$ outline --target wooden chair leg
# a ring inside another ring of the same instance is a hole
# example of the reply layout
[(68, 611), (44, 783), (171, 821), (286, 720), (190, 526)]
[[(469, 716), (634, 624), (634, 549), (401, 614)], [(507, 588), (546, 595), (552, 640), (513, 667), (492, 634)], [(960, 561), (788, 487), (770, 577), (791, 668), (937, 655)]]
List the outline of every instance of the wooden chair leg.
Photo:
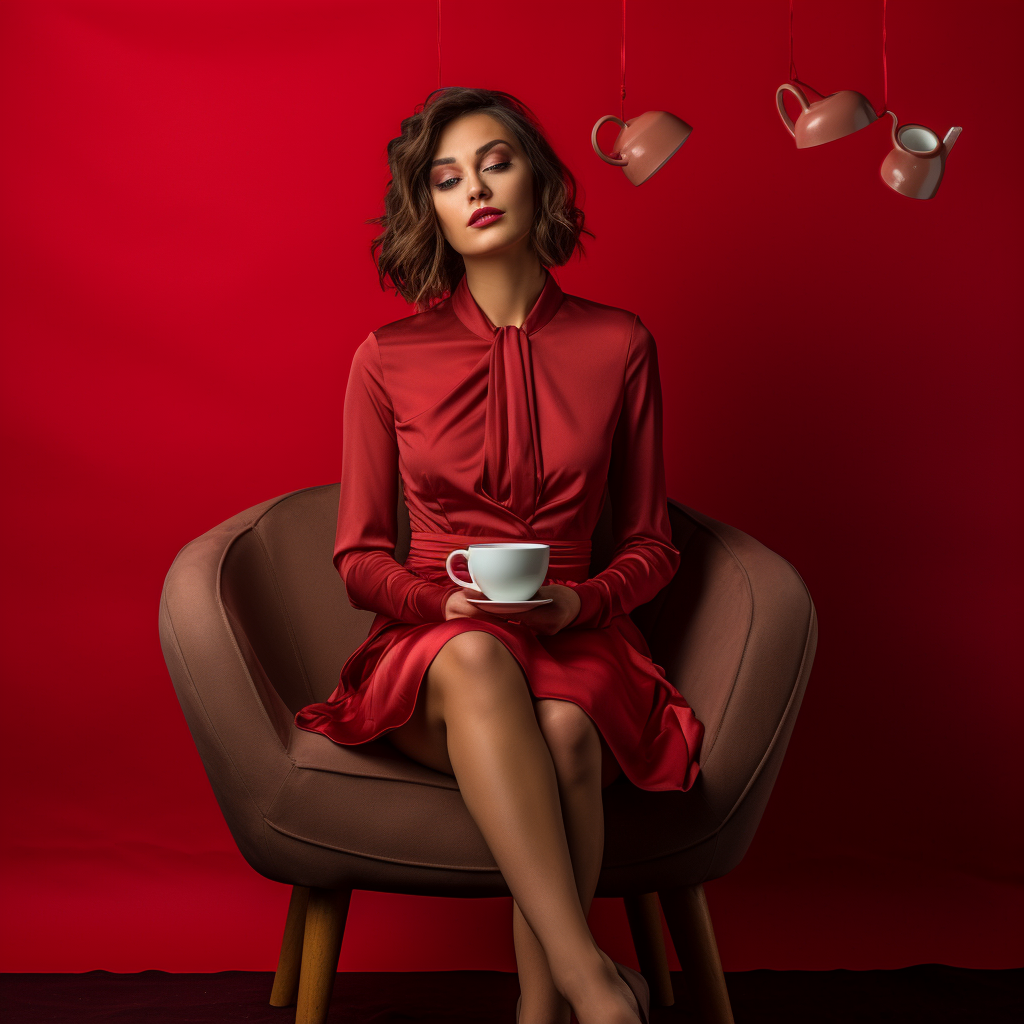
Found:
[(293, 886), (290, 899), (277, 969), (270, 998), (270, 1006), (287, 1006), (295, 1003), (299, 984), (301, 958), (309, 889), (301, 886)]
[(690, 886), (660, 892), (661, 903), (681, 967), (685, 986), (685, 999), (692, 1000), (694, 1016), (707, 1024), (735, 1024), (707, 903), (702, 883)]
[(623, 899), (641, 972), (649, 983), (652, 1003), (661, 1006), (670, 1006), (674, 1004), (674, 997), (663, 935), (660, 904), (657, 891)]
[(348, 889), (333, 890), (310, 888), (306, 913), (295, 1024), (326, 1024), (352, 891)]

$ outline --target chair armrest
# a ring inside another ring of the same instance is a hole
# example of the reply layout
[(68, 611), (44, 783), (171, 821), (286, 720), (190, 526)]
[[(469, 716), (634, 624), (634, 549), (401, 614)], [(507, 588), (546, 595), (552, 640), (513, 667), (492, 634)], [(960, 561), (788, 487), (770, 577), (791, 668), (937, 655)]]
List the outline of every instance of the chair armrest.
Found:
[[(805, 690), (817, 643), (817, 621), (814, 606), (804, 581), (790, 563), (746, 533), (672, 501), (673, 529), (682, 539), (682, 562), (675, 577), (659, 596), (659, 604), (647, 633), (653, 656), (705, 726), (697, 783), (723, 825), (747, 801), (744, 813), (750, 813), (756, 828), (781, 763)], [(760, 805), (751, 809), (750, 798)]]
[(293, 718), (270, 683), (223, 591), (220, 581), (225, 558), (233, 543), (250, 529), (268, 507), (282, 499), (277, 497), (238, 514), (185, 545), (176, 556), (165, 577), (159, 605), (159, 633), (162, 652), (180, 704), (219, 805), (242, 854), (258, 872), (267, 858), (263, 818), (293, 765), (287, 751)]

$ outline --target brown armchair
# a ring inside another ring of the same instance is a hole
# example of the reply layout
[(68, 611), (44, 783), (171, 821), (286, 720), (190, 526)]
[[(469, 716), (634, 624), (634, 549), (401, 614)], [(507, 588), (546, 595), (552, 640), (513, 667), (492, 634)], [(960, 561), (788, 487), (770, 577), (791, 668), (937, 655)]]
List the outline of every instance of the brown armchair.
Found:
[[(178, 698), (225, 820), (244, 858), (261, 875), (293, 887), (270, 1004), (297, 1004), (296, 1024), (324, 1024), (331, 996), (352, 889), (453, 897), (508, 897), (509, 890), (452, 777), (411, 761), (383, 739), (349, 748), (293, 726), (296, 711), (331, 695), (348, 654), (366, 637), (374, 613), (353, 609), (331, 561), (340, 485), (305, 488), (258, 504), (216, 526), (180, 549), (165, 578), (158, 615), (161, 646)], [(662, 937), (660, 903), (683, 971), (685, 998), (706, 1022), (729, 1024), (733, 1018), (702, 885), (737, 866), (751, 842), (781, 765), (809, 676), (818, 636), (815, 609), (803, 580), (791, 564), (743, 532), (669, 500), (673, 541), (682, 553), (680, 570), (655, 599), (631, 613), (659, 663), (706, 727), (698, 780), (688, 792), (643, 792), (621, 777), (604, 791), (607, 842), (596, 897), (623, 897), (637, 956), (656, 1004), (670, 1005), (674, 997)], [(611, 554), (611, 508), (608, 500), (593, 539), (592, 575), (605, 566)], [(397, 560), (403, 561), (409, 545), (408, 518), (399, 483)]]

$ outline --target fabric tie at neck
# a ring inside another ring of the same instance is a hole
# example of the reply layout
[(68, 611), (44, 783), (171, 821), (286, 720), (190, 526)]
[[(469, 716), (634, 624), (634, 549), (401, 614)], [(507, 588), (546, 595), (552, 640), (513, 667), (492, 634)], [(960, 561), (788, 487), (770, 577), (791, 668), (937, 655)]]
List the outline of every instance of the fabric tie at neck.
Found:
[(488, 385), (480, 485), (484, 493), (526, 523), (533, 517), (540, 499), (543, 483), (541, 444), (531, 350), (531, 337), (549, 322), (562, 304), (564, 294), (549, 271), (545, 270), (545, 285), (521, 327), (511, 326), (496, 327), (487, 317), (470, 292), (465, 275), (460, 279), (451, 296), (452, 309), (463, 325), (480, 338), (492, 342), (488, 358)]
[(525, 330), (513, 325), (497, 329), (489, 356), (482, 485), (493, 500), (507, 507), (520, 518), (527, 519), (533, 514), (539, 501), (543, 470), (529, 336)]

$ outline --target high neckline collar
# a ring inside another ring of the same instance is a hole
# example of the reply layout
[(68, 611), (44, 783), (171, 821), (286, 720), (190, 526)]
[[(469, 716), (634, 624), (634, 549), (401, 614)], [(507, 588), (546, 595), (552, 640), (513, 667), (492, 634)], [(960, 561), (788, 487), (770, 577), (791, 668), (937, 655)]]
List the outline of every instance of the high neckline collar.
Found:
[[(477, 336), (485, 340), (492, 341), (497, 337), (502, 328), (493, 326), (474, 298), (468, 286), (466, 277), (464, 274), (452, 293), (452, 308), (462, 323)], [(531, 335), (545, 325), (553, 316), (561, 304), (564, 294), (550, 272), (544, 267), (546, 279), (545, 284), (521, 328), (526, 334)]]

